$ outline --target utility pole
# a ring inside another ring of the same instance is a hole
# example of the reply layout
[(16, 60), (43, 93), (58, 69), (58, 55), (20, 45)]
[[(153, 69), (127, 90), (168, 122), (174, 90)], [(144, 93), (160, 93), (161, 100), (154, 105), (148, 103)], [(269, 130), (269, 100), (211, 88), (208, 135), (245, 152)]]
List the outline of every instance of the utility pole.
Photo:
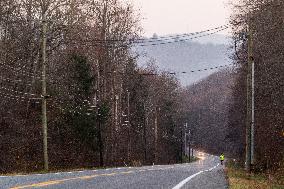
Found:
[[(251, 69), (252, 67), (251, 74), (252, 72), (251, 83), (252, 81), (251, 86), (252, 86), (251, 91), (251, 124), (251, 164), (253, 165), (255, 162), (254, 147), (255, 149), (255, 123), (254, 125), (255, 119), (255, 65), (253, 55), (252, 55), (250, 59), (251, 63)], [(252, 43), (253, 45), (252, 40), (251, 38), (251, 49), (252, 47)], [(251, 35), (252, 37), (252, 32)], [(252, 52), (251, 54), (253, 54)]]
[(248, 41), (248, 55), (247, 76), (247, 106), (246, 135), (246, 171), (249, 172), (251, 171), (251, 164), (253, 163), (254, 157), (254, 65), (253, 52), (252, 33), (251, 26), (249, 23), (248, 34), (247, 33)]
[[(104, 165), (103, 150), (103, 144), (102, 137), (102, 133), (101, 129), (102, 131), (102, 127), (101, 123), (102, 125), (101, 121), (103, 120), (99, 120), (102, 118), (99, 118), (98, 125), (98, 131), (99, 129), (98, 133), (98, 137), (99, 151), (100, 167), (103, 167)], [(101, 117), (100, 113), (99, 112), (98, 116)]]
[(183, 133), (181, 128), (180, 135), (180, 155), (181, 159), (180, 160), (182, 164), (183, 162)]
[(148, 125), (148, 114), (147, 116), (145, 101), (143, 105), (144, 109), (144, 119), (143, 123), (144, 121), (143, 126), (144, 124), (143, 131), (143, 136), (144, 142), (143, 140), (144, 144), (144, 162), (146, 165), (147, 161), (147, 135), (146, 137), (147, 133), (147, 128), (146, 128)]
[(98, 139), (99, 151), (100, 167), (102, 167), (104, 166), (103, 149), (102, 132), (101, 129), (102, 131), (102, 116), (100, 110), (101, 107), (102, 109), (102, 101), (101, 84), (100, 65), (98, 60), (96, 60), (97, 74), (96, 90), (95, 99), (96, 112), (97, 116), (98, 132)]
[(190, 139), (191, 141), (191, 137), (190, 134), (191, 136), (191, 131), (189, 129), (188, 134), (188, 141), (189, 155), (189, 163), (191, 160), (191, 142)]
[(42, 9), (42, 121), (43, 137), (43, 141), (44, 161), (44, 170), (47, 171), (48, 171), (48, 158), (47, 139), (47, 100), (46, 81), (46, 45), (47, 39), (46, 35), (47, 31), (46, 10), (46, 3), (44, 3)]
[(130, 93), (127, 89), (127, 120), (128, 138), (129, 136), (128, 141), (128, 151), (127, 158), (128, 156), (128, 161), (130, 161), (130, 155), (131, 147), (131, 143), (130, 128)]
[(158, 115), (157, 106), (155, 109), (155, 114), (154, 129), (155, 143), (155, 163), (157, 163), (157, 157), (158, 151), (157, 153), (158, 143), (157, 145), (158, 141)]
[(187, 123), (185, 123), (184, 134), (184, 154), (186, 157), (187, 153)]
[(118, 132), (118, 104), (119, 96), (117, 95), (115, 95), (115, 131)]
[(127, 111), (128, 115), (127, 114), (128, 117), (128, 123), (130, 123), (130, 93), (127, 89), (127, 105), (128, 109), (127, 107), (128, 113)]
[(254, 104), (254, 92), (255, 89), (254, 80), (255, 82), (254, 77), (255, 76), (254, 73), (255, 73), (254, 70), (254, 61), (252, 56), (251, 67), (252, 69), (251, 74), (252, 72), (251, 84), (251, 160), (252, 166), (255, 162), (254, 147), (255, 133), (254, 116), (255, 115), (254, 112), (255, 109)]
[(104, 0), (103, 3), (103, 9), (102, 32), (102, 37), (104, 41), (104, 51), (103, 58), (104, 56), (103, 65), (103, 75), (102, 86), (103, 84), (102, 91), (102, 96), (104, 101), (106, 100), (107, 90), (107, 76), (109, 56), (107, 40), (107, 24), (108, 4), (108, 0)]
[(98, 60), (96, 60), (96, 69), (95, 67), (96, 71), (96, 75), (97, 73), (96, 77), (97, 76), (95, 84), (95, 88), (94, 101), (94, 107), (98, 108), (96, 107), (98, 107), (98, 103), (100, 96), (99, 98), (100, 83), (100, 70)]
[(186, 121), (185, 125), (184, 134), (184, 154), (186, 157), (187, 155), (189, 159), (188, 159), (190, 163), (191, 159), (191, 151), (190, 136), (190, 130), (187, 131), (188, 127), (188, 123)]

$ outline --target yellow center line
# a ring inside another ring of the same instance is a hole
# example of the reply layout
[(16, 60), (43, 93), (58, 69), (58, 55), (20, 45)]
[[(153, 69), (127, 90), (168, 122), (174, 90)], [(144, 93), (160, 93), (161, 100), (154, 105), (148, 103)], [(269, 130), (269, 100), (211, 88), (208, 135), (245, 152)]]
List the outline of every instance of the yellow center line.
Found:
[(42, 187), (52, 185), (59, 184), (62, 182), (60, 181), (46, 181), (48, 182), (44, 182), (35, 184), (20, 186), (14, 187), (10, 189), (21, 189), (33, 187)]
[(92, 179), (96, 177), (105, 176), (113, 176), (119, 174), (130, 174), (134, 172), (135, 171), (126, 171), (128, 172), (112, 173), (104, 174), (100, 174), (85, 176), (70, 178), (58, 180), (49, 181), (43, 182), (33, 184), (18, 186), (16, 186), (9, 189), (23, 189), (28, 188), (41, 187), (45, 187), (47, 186), (61, 184), (67, 181), (78, 180), (85, 180)]
[(134, 172), (135, 171), (129, 171), (125, 172), (120, 173), (122, 174), (130, 174)]
[(106, 174), (94, 175), (88, 176), (78, 177), (78, 179), (86, 180), (94, 178), (100, 176), (113, 176), (119, 173), (108, 173), (110, 174)]

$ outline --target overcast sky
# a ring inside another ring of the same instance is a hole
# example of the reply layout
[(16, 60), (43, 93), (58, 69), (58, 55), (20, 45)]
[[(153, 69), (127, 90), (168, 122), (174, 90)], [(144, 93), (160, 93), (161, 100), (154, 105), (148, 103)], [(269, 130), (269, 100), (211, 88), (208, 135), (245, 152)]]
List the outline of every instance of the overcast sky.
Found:
[(160, 35), (183, 33), (194, 32), (216, 27), (228, 23), (229, 11), (227, 4), (228, 0), (132, 0), (136, 7), (136, 9), (140, 8), (143, 19), (142, 24), (146, 36), (152, 36), (154, 32)]

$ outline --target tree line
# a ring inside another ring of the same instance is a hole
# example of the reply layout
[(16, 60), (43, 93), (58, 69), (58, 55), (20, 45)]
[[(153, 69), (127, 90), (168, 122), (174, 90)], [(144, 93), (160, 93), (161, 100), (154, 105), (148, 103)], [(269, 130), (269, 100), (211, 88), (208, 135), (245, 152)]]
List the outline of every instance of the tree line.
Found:
[(183, 138), (181, 134), (185, 120), (183, 99), (180, 85), (176, 78), (165, 72), (159, 72), (152, 60), (143, 68), (138, 67), (137, 62), (138, 55), (132, 51), (133, 45), (130, 40), (136, 39), (141, 35), (140, 16), (131, 3), (117, 0), (0, 0), (0, 90), (1, 102), (0, 117), (0, 172), (4, 173), (18, 171), (34, 171), (43, 169), (43, 135), (41, 118), (42, 88), (42, 72), (43, 14), (46, 20), (47, 86), (47, 105), (48, 135), (48, 148), (50, 169), (74, 168), (104, 166), (121, 166), (138, 164), (167, 163), (181, 162)]
[[(283, 38), (284, 28), (283, 26), (284, 22), (284, 2), (279, 0), (264, 0), (266, 1), (255, 0), (251, 1), (241, 0), (233, 3), (233, 7), (234, 13), (231, 17), (231, 22), (233, 26), (233, 32), (235, 41), (234, 48), (237, 50), (233, 57), (236, 64), (238, 75), (233, 90), (233, 102), (230, 112), (230, 123), (231, 127), (230, 132), (231, 140), (241, 144), (246, 144), (245, 140), (246, 110), (247, 103), (246, 99), (246, 89), (247, 85), (246, 80), (248, 69), (247, 63), (248, 57), (248, 37), (247, 39), (248, 28), (250, 28), (252, 35), (252, 39), (253, 59), (255, 63), (255, 158), (254, 167), (255, 171), (271, 170), (275, 170), (283, 165), (284, 152), (283, 127), (284, 116), (283, 107), (283, 84), (284, 80), (283, 76), (283, 62), (284, 58), (283, 53), (284, 42)], [(240, 158), (244, 160), (245, 156), (245, 145), (239, 146)]]

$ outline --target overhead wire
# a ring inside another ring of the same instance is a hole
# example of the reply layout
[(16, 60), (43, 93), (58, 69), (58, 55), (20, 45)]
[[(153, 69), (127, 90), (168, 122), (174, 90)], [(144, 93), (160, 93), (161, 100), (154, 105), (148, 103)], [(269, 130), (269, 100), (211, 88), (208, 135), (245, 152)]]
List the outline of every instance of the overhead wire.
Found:
[[(205, 68), (195, 70), (183, 71), (179, 72), (167, 71), (163, 71), (162, 73), (166, 73), (171, 74), (169, 75), (186, 74), (191, 74), (197, 72), (201, 72), (208, 71), (216, 69), (228, 67), (234, 65), (234, 63), (228, 63), (230, 64), (226, 64), (215, 66), (213, 66)], [(119, 73), (117, 74), (130, 75), (145, 75), (147, 76), (160, 75), (161, 73), (154, 73), (150, 72), (135, 73), (119, 72), (115, 71), (116, 72), (107, 72), (111, 74)]]
[(216, 66), (211, 67), (207, 68), (206, 68), (195, 70), (180, 72), (170, 72), (170, 74), (175, 75), (180, 73), (181, 74), (188, 74), (198, 72), (208, 71), (216, 69), (228, 67), (234, 65), (234, 63), (231, 63), (227, 64)]
[[(26, 96), (17, 96), (9, 93), (5, 93), (2, 91), (0, 91), (0, 95), (5, 98), (16, 100), (21, 102), (25, 102), (32, 99), (39, 101), (42, 99), (34, 97), (37, 95), (31, 93), (27, 93), (14, 90), (3, 87), (0, 86), (0, 88), (11, 92), (18, 93), (24, 95), (29, 95), (32, 97), (30, 98)], [(208, 68), (204, 68), (196, 70), (185, 71), (179, 72), (164, 72), (162, 73), (167, 73), (171, 75), (184, 74), (191, 74), (197, 72), (201, 72), (208, 71), (216, 69), (228, 67), (235, 64), (231, 63), (229, 64), (222, 65), (209, 67)], [(149, 73), (134, 73), (130, 75), (156, 76), (163, 74), (161, 73), (153, 73), (147, 72)], [(80, 113), (78, 114), (82, 113), (76, 110), (78, 107), (73, 108), (75, 109), (68, 111), (71, 113)], [(56, 98), (55, 101), (61, 104), (65, 104), (60, 99)], [(123, 75), (128, 74), (128, 75), (131, 73), (119, 72), (113, 72), (111, 73), (125, 74)], [(87, 100), (86, 101), (89, 105), (91, 102)], [(54, 107), (56, 106), (52, 105), (50, 106)], [(59, 108), (61, 107), (57, 107), (55, 108)]]
[[(107, 40), (109, 39), (103, 40), (85, 41), (85, 45), (88, 45), (98, 47), (112, 48), (129, 47), (131, 46), (138, 47), (153, 46), (170, 44), (174, 43), (185, 42), (191, 40), (200, 38), (212, 35), (220, 32), (225, 30), (229, 28), (229, 26), (227, 25), (222, 25), (224, 26), (217, 27), (212, 29), (206, 30), (200, 32), (196, 32), (191, 34), (187, 34), (190, 36), (196, 36), (194, 37), (180, 39), (178, 38), (166, 39), (160, 40), (160, 39), (149, 41), (139, 42), (138, 40), (137, 42), (129, 40)], [(213, 31), (215, 32), (206, 33), (209, 31)], [(125, 44), (120, 44), (117, 42), (121, 42)], [(201, 34), (204, 33), (206, 34), (200, 35), (197, 34)]]
[(19, 83), (24, 82), (24, 81), (20, 79), (15, 80), (8, 78), (4, 78), (2, 75), (0, 78), (1, 81), (10, 82)]
[[(216, 69), (228, 67), (233, 65), (235, 64), (231, 63), (229, 64), (214, 66), (210, 67), (196, 70), (185, 71), (181, 72), (165, 72), (163, 73), (167, 73), (171, 75), (177, 75), (178, 73), (183, 74), (189, 74), (197, 72), (201, 72), (208, 71)], [(107, 72), (110, 73), (116, 73), (126, 75), (139, 75), (150, 76), (154, 76), (161, 75), (161, 73), (135, 73), (117, 72)], [(73, 113), (82, 114), (81, 112), (76, 110), (76, 109), (80, 109), (82, 108), (78, 106), (72, 109), (67, 112)], [(57, 98), (54, 100), (60, 104), (65, 104), (59, 99)], [(90, 106), (91, 102), (87, 100), (83, 100), (86, 102), (87, 102)], [(55, 107), (54, 105), (53, 107)], [(57, 108), (59, 108), (58, 106)]]
[(19, 93), (23, 95), (29, 95), (34, 97), (37, 96), (36, 94), (28, 93), (23, 92), (14, 90), (12, 89), (10, 89), (0, 86), (0, 89), (4, 89), (4, 90), (16, 93)]
[[(173, 43), (182, 42), (207, 36), (212, 35), (219, 32), (229, 28), (229, 26), (227, 25), (223, 25), (218, 27), (198, 32), (177, 35), (173, 35), (162, 37), (156, 38), (155, 40), (151, 39), (138, 39), (131, 41), (130, 39), (129, 41), (137, 46), (143, 47), (148, 46), (153, 46), (169, 44)], [(17, 68), (1, 63), (0, 62), (0, 67), (2, 67), (9, 70), (10, 71), (16, 72), (21, 74), (27, 76), (34, 78), (41, 79), (41, 77), (33, 74), (33, 73), (28, 72), (21, 69)], [(194, 70), (181, 72), (180, 73), (185, 74), (210, 70), (221, 68), (229, 65), (220, 65), (222, 66), (217, 66), (198, 70)], [(24, 95), (37, 96), (34, 94), (17, 91), (3, 87), (0, 87), (1, 88), (8, 91), (21, 94)], [(8, 95), (10, 96), (5, 96), (10, 98), (13, 97), (22, 99), (26, 97), (20, 96), (15, 96), (13, 95), (0, 92), (2, 95)], [(100, 41), (96, 41), (99, 42), (120, 42), (123, 40), (102, 40)], [(137, 73), (135, 74), (142, 75), (159, 75), (159, 73)], [(180, 72), (167, 72), (170, 74), (174, 75), (178, 74)], [(187, 36), (194, 36), (189, 38), (179, 39), (182, 37), (189, 37)], [(209, 31), (213, 31), (215, 32), (207, 33), (205, 32), (211, 32)], [(169, 40), (175, 40), (173, 41), (167, 41)], [(23, 80), (17, 80), (21, 82)], [(201, 35), (202, 33), (206, 33), (205, 34)], [(120, 73), (123, 74), (128, 74), (126, 73)], [(119, 46), (115, 46), (113, 47), (117, 47)], [(115, 72), (118, 73), (120, 72)]]
[(0, 63), (0, 67), (1, 67), (9, 71), (16, 72), (19, 74), (21, 74), (21, 75), (30, 77), (35, 78), (40, 78), (40, 76), (35, 75), (32, 73), (16, 68), (12, 66), (7, 65), (3, 63)]
[(182, 38), (187, 37), (204, 33), (223, 28), (227, 28), (229, 26), (227, 25), (223, 25), (221, 26), (209, 29), (196, 32), (190, 33), (179, 34), (163, 36), (158, 37), (154, 38), (147, 38), (129, 39), (124, 39), (126, 40), (118, 39), (108, 39), (104, 40), (98, 39), (93, 40), (93, 42), (101, 43), (110, 42), (114, 43), (115, 42), (121, 42), (138, 43), (146, 43), (153, 42), (151, 43), (158, 42), (168, 40), (172, 40), (178, 38)]
[(172, 41), (168, 41), (159, 43), (143, 44), (137, 44), (137, 46), (143, 47), (148, 46), (152, 46), (163, 45), (175, 43), (181, 42), (185, 42), (191, 40), (200, 38), (212, 35), (220, 32), (225, 30), (229, 28), (230, 27), (227, 27), (220, 29), (216, 31), (208, 33), (202, 35), (189, 38), (184, 39), (180, 39)]
[[(14, 97), (3, 95), (0, 91), (0, 96), (3, 98), (13, 100), (13, 102), (27, 102), (27, 99), (25, 100)], [(0, 102), (3, 101), (2, 99)]]
[(1, 91), (0, 90), (0, 95), (2, 95), (2, 97), (16, 99), (20, 100), (21, 101), (28, 100), (30, 99), (23, 96), (17, 96), (5, 93)]

